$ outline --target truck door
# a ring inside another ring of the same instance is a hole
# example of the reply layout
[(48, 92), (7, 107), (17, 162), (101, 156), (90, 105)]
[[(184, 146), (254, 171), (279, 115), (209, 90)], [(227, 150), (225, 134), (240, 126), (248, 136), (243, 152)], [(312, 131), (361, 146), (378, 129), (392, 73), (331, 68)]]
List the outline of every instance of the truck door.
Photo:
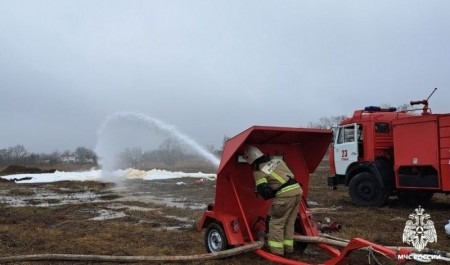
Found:
[(357, 131), (358, 126), (356, 123), (347, 125), (339, 126), (336, 131), (337, 135), (336, 133), (334, 140), (334, 155), (336, 174), (341, 175), (345, 175), (348, 166), (354, 162), (358, 161), (358, 143), (357, 139), (358, 129)]

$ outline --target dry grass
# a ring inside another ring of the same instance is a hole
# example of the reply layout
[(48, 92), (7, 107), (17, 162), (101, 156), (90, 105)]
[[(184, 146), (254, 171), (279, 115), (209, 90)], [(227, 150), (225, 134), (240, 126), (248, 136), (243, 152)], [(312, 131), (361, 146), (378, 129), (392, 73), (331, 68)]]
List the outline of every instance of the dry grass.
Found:
[[(415, 206), (401, 204), (398, 199), (391, 197), (386, 205), (382, 207), (366, 207), (356, 206), (351, 203), (346, 187), (339, 187), (338, 190), (333, 190), (325, 185), (328, 172), (326, 166), (320, 166), (311, 180), (310, 187), (309, 199), (318, 202), (321, 206), (318, 207), (329, 206), (340, 206), (343, 208), (338, 211), (330, 211), (326, 213), (318, 213), (314, 215), (316, 220), (322, 220), (327, 217), (342, 224), (344, 229), (333, 234), (333, 236), (349, 239), (355, 237), (363, 238), (382, 245), (397, 246), (407, 246), (402, 241), (402, 235), (405, 223), (408, 219), (409, 214), (414, 213)], [(423, 206), (425, 212), (431, 215), (431, 219), (434, 223), (437, 233), (437, 243), (430, 243), (426, 247), (450, 252), (450, 239), (445, 235), (444, 226), (450, 218), (450, 196), (443, 194), (435, 194), (431, 202)]]
[[(116, 210), (125, 212), (127, 216), (122, 218), (102, 221), (94, 221), (89, 219), (98, 216), (99, 210), (109, 209), (111, 202), (96, 201), (79, 204), (68, 204), (49, 207), (10, 207), (0, 204), (0, 256), (7, 256), (23, 254), (54, 253), (115, 255), (184, 255), (204, 253), (203, 233), (192, 228), (193, 223), (199, 219), (204, 211), (169, 207), (146, 201), (127, 201), (125, 196), (110, 189), (114, 186), (109, 183), (87, 182), (61, 182), (44, 184), (22, 184), (0, 183), (0, 193), (15, 197), (32, 196), (37, 189), (43, 189), (62, 194), (72, 194), (78, 192), (94, 192), (112, 200), (121, 198), (120, 203)], [(323, 164), (311, 178), (309, 199), (319, 203), (319, 207), (342, 206), (342, 210), (314, 214), (316, 221), (328, 217), (343, 224), (343, 229), (332, 235), (344, 238), (361, 237), (379, 244), (404, 246), (401, 240), (402, 233), (405, 222), (414, 207), (402, 205), (393, 198), (386, 206), (379, 208), (358, 207), (351, 204), (345, 187), (334, 191), (326, 186), (326, 168)], [(208, 203), (214, 200), (215, 183), (207, 181), (202, 185), (193, 185), (193, 179), (164, 180), (151, 182), (137, 180), (124, 183), (123, 188), (131, 194), (148, 193), (158, 197), (170, 194), (178, 194), (178, 200)], [(446, 238), (443, 231), (444, 222), (450, 217), (450, 197), (443, 195), (436, 195), (431, 204), (424, 207), (434, 221), (438, 234), (438, 242), (429, 245), (429, 247), (450, 252), (450, 239)], [(202, 263), (211, 265), (224, 264), (272, 264), (252, 253), (243, 255), (224, 260), (211, 261)], [(297, 258), (311, 262), (325, 261), (329, 257), (321, 251), (310, 245), (305, 253), (298, 254)], [(367, 264), (367, 252), (352, 253), (350, 264)], [(94, 264), (89, 262), (68, 262), (64, 263), (34, 262), (18, 262), (12, 264), (23, 265), (63, 264)], [(135, 210), (130, 206), (146, 207), (149, 211)], [(392, 264), (387, 260), (377, 256), (383, 264)], [(170, 216), (184, 217), (189, 221), (181, 221)], [(188, 185), (174, 185), (180, 181), (184, 182)], [(180, 225), (180, 229), (165, 229)]]

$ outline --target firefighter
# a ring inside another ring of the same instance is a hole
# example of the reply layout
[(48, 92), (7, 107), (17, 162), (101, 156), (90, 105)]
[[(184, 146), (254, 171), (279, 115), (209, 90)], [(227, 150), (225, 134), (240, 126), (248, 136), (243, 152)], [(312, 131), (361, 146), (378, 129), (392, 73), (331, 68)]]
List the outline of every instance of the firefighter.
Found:
[(288, 255), (293, 252), (293, 245), (294, 227), (298, 212), (301, 199), (303, 192), (299, 184), (295, 179), (294, 175), (283, 160), (274, 158), (272, 160), (269, 156), (265, 155), (257, 148), (253, 146), (248, 146), (245, 150), (244, 157), (247, 162), (253, 166), (253, 174), (256, 186), (256, 190), (261, 196), (265, 200), (273, 199), (269, 212), (270, 217), (268, 239), (267, 243), (271, 253), (279, 255)]

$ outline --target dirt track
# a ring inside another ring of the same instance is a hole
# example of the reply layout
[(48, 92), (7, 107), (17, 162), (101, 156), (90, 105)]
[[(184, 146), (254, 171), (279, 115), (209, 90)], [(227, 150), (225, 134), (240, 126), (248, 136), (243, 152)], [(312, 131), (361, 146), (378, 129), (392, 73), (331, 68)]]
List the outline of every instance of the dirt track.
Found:
[[(193, 228), (201, 216), (207, 203), (214, 202), (215, 181), (206, 180), (201, 184), (196, 184), (193, 178), (176, 179), (148, 181), (130, 180), (119, 186), (110, 183), (88, 182), (62, 182), (42, 184), (16, 184), (8, 182), (0, 182), (0, 256), (7, 256), (23, 254), (56, 253), (114, 255), (184, 255), (204, 253), (203, 234)], [(402, 231), (409, 214), (413, 212), (414, 207), (401, 205), (397, 200), (393, 199), (386, 206), (379, 208), (367, 208), (354, 206), (350, 203), (345, 189), (333, 191), (326, 186), (325, 173), (319, 170), (313, 177), (310, 190), (311, 207), (322, 208), (341, 206), (339, 211), (329, 210), (314, 214), (315, 220), (322, 220), (327, 217), (342, 224), (344, 228), (333, 236), (346, 238), (361, 237), (381, 244), (405, 246), (401, 241)], [(438, 195), (433, 199), (433, 203), (424, 207), (434, 221), (438, 234), (438, 242), (427, 246), (450, 252), (450, 240), (444, 234), (443, 227), (450, 214), (450, 197), (443, 195)], [(252, 253), (221, 261), (211, 261), (204, 264), (271, 264)], [(296, 258), (314, 263), (326, 260), (328, 256), (311, 245), (302, 253), (297, 253)], [(352, 264), (367, 264), (367, 253), (358, 253), (352, 256)], [(93, 264), (84, 262), (51, 263), (47, 262), (18, 262), (12, 264)], [(379, 256), (383, 263), (388, 261)]]

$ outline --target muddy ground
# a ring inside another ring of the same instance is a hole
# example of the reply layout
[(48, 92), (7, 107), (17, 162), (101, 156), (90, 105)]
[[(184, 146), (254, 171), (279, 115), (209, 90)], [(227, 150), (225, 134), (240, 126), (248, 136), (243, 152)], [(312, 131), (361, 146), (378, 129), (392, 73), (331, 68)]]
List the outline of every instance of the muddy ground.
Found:
[[(139, 180), (128, 180), (119, 185), (111, 183), (90, 182), (63, 182), (32, 184), (0, 182), (0, 257), (27, 254), (54, 253), (133, 256), (168, 255), (184, 255), (205, 253), (204, 234), (194, 228), (207, 204), (214, 201), (215, 181), (207, 180), (198, 185), (193, 178), (176, 179), (147, 181)], [(314, 220), (322, 220), (327, 217), (342, 224), (343, 228), (331, 235), (343, 238), (361, 237), (380, 244), (406, 246), (402, 242), (402, 233), (409, 214), (413, 213), (416, 206), (402, 204), (393, 197), (386, 206), (375, 208), (360, 207), (352, 205), (348, 197), (346, 187), (332, 191), (326, 184), (326, 167), (322, 165), (312, 177), (309, 199), (311, 209), (333, 208), (329, 210), (314, 210)], [(430, 243), (427, 247), (450, 252), (450, 239), (445, 236), (443, 227), (450, 216), (450, 196), (436, 195), (430, 204), (424, 206), (426, 212), (430, 214), (437, 231), (437, 243)], [(203, 262), (198, 264), (272, 264), (252, 253), (249, 253), (223, 260)], [(310, 244), (304, 252), (297, 252), (293, 258), (308, 262), (318, 263), (330, 257)], [(362, 251), (351, 255), (350, 264), (368, 264), (369, 260), (366, 252)], [(14, 262), (9, 264), (95, 264), (94, 262)], [(385, 257), (376, 256), (381, 264), (391, 264)], [(432, 264), (445, 264), (439, 261)], [(372, 258), (370, 264), (376, 264)]]

